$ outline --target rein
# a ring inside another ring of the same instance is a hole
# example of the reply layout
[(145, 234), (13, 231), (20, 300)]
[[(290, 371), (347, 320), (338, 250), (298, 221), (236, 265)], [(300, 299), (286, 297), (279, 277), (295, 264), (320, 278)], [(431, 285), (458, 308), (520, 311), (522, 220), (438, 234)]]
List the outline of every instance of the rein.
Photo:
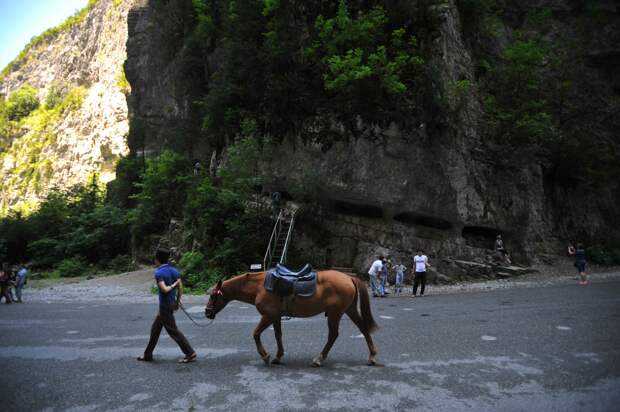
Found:
[(196, 326), (201, 327), (207, 327), (211, 325), (214, 321), (216, 319), (211, 319), (209, 323), (205, 324), (200, 324), (189, 314), (181, 303), (182, 302), (178, 302), (178, 304), (181, 309), (185, 314)]

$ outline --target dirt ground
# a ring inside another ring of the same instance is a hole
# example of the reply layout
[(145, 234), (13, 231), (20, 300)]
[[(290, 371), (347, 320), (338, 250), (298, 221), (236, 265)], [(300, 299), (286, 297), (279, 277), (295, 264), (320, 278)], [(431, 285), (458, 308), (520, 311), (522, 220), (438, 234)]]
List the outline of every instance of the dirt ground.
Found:
[[(153, 268), (145, 267), (135, 271), (114, 275), (89, 279), (85, 277), (68, 279), (50, 279), (30, 280), (24, 291), (24, 300), (52, 302), (59, 301), (108, 301), (131, 302), (156, 302), (157, 297), (151, 291), (153, 284)], [(578, 283), (578, 276), (571, 260), (565, 259), (553, 266), (545, 265), (534, 266), (538, 272), (511, 278), (472, 282), (464, 282), (447, 285), (427, 285), (427, 294), (445, 294), (467, 292), (474, 292), (519, 287), (530, 287), (563, 284)], [(590, 280), (595, 283), (609, 279), (620, 279), (620, 267), (589, 265), (588, 269)], [(183, 300), (193, 303), (204, 302), (206, 296), (186, 295)], [(405, 289), (403, 295), (411, 294), (411, 287)]]

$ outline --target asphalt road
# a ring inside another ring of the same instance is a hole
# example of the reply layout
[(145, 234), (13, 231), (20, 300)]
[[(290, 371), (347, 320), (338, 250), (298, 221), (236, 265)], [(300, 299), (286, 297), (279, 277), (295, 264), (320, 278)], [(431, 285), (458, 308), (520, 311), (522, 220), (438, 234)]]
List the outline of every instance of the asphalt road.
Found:
[[(607, 411), (620, 410), (620, 282), (605, 282), (583, 287), (572, 285), (444, 295), (432, 295), (423, 298), (393, 297), (372, 300), (374, 315), (381, 328), (375, 335), (382, 367), (366, 367), (367, 351), (365, 342), (348, 318), (343, 318), (339, 337), (323, 369), (308, 365), (322, 347), (327, 335), (326, 318), (294, 319), (283, 323), (286, 366), (266, 367), (258, 357), (251, 334), (259, 316), (253, 307), (234, 301), (220, 313), (211, 327), (199, 330), (177, 311), (177, 322), (199, 354), (198, 362), (181, 366), (175, 361), (182, 354), (164, 331), (152, 363), (137, 362), (134, 357), (143, 351), (156, 309), (155, 297), (152, 303), (30, 303), (0, 306), (0, 387), (3, 411), (59, 410), (86, 411), (113, 410), (214, 410), (237, 411), (349, 410), (516, 411)], [(271, 329), (262, 336), (272, 355), (276, 344)], [(203, 306), (194, 304), (189, 309), (204, 323)]]

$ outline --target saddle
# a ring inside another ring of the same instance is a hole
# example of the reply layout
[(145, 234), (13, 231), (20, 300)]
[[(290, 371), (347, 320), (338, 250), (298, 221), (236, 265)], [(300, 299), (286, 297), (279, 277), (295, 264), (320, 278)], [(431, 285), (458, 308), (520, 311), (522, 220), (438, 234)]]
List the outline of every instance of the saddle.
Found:
[(282, 297), (293, 296), (297, 296), (308, 297), (313, 295), (316, 289), (317, 277), (317, 273), (311, 269), (310, 264), (306, 264), (300, 271), (294, 272), (285, 267), (278, 264), (267, 272), (264, 283), (265, 289)]

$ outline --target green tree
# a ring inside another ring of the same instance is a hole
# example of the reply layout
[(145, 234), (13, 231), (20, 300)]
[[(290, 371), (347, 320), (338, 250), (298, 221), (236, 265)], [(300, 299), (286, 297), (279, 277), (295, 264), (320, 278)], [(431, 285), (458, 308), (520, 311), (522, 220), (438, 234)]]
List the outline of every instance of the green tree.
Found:
[(39, 107), (39, 101), (37, 97), (37, 91), (31, 86), (25, 83), (21, 88), (11, 94), (7, 101), (6, 107), (8, 119), (11, 120), (17, 121), (29, 115), (33, 111)]
[(191, 180), (191, 163), (178, 154), (170, 151), (166, 151), (157, 158), (148, 160), (141, 182), (137, 184), (138, 192), (134, 197), (136, 201), (136, 208), (129, 213), (132, 236), (135, 242), (139, 242), (146, 234), (158, 233), (165, 229), (173, 216), (182, 216), (183, 207), (186, 197), (186, 192)]

